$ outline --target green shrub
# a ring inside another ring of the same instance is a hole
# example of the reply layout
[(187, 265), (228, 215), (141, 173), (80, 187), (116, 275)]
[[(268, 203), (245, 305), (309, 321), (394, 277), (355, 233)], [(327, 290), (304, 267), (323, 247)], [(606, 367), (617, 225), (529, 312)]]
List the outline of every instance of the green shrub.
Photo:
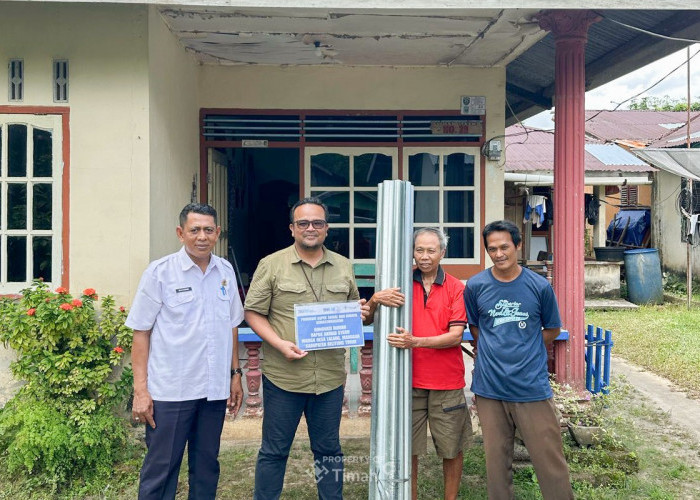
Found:
[(0, 304), (0, 340), (16, 351), (17, 359), (11, 365), (13, 376), (26, 382), (17, 394), (0, 412), (0, 464), (11, 477), (31, 476), (35, 482), (51, 486), (52, 491), (58, 491), (77, 479), (81, 481), (108, 476), (114, 464), (128, 449), (127, 421), (116, 414), (131, 392), (132, 373), (129, 367), (122, 368), (124, 356), (131, 350), (132, 331), (124, 325), (126, 310), (122, 307), (116, 309), (112, 297), (103, 297), (101, 310), (94, 309), (98, 298), (94, 289), (86, 289), (80, 298), (74, 298), (61, 286), (53, 293), (42, 281), (36, 281), (17, 301), (5, 300)]

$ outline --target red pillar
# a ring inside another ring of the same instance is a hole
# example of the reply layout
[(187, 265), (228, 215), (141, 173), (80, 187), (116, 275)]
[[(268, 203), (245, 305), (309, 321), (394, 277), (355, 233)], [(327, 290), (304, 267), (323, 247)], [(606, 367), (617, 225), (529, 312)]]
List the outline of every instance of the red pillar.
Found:
[(554, 248), (554, 288), (558, 300), (564, 328), (568, 329), (570, 337), (568, 342), (555, 342), (555, 373), (558, 381), (569, 384), (582, 391), (585, 387), (584, 372), (585, 368), (584, 353), (585, 335), (584, 302), (584, 133), (585, 107), (585, 47), (589, 25), (601, 19), (589, 10), (557, 10), (543, 12), (538, 17), (540, 27), (553, 33), (555, 44), (555, 101), (554, 174)]

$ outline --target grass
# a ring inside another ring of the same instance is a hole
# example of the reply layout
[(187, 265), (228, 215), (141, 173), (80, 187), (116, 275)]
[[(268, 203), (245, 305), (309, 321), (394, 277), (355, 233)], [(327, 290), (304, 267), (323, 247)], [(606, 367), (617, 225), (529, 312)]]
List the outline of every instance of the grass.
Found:
[[(609, 433), (604, 447), (578, 448), (568, 434), (564, 435), (565, 452), (570, 466), (576, 498), (613, 500), (700, 498), (700, 472), (697, 446), (689, 444), (689, 437), (673, 426), (667, 414), (652, 407), (633, 389), (625, 383), (616, 383), (608, 407), (605, 411), (605, 423)], [(221, 454), (222, 472), (218, 498), (225, 500), (246, 500), (252, 498), (252, 486), (257, 445), (227, 447)], [(311, 466), (313, 459), (307, 440), (303, 438), (296, 441), (289, 461), (282, 500), (315, 500), (317, 496)], [(369, 438), (343, 439), (343, 448), (346, 459), (346, 479), (344, 487), (344, 497), (349, 500), (368, 499), (367, 477), (369, 453)], [(485, 484), (486, 476), (483, 447), (477, 443), (466, 450), (459, 499), (487, 500)], [(421, 458), (419, 473), (419, 499), (442, 499), (442, 462), (433, 452)], [(541, 498), (534, 470), (531, 466), (519, 466), (514, 473), (515, 497), (524, 500)], [(186, 477), (183, 471), (181, 478), (183, 489), (178, 495), (177, 500), (186, 499)], [(118, 499), (132, 498), (127, 495)]]
[[(634, 389), (623, 383), (615, 383), (604, 416), (608, 435), (602, 447), (578, 448), (568, 435), (564, 435), (565, 452), (571, 471), (576, 497), (580, 499), (657, 499), (700, 498), (700, 451), (690, 438), (672, 424), (667, 414), (649, 405)], [(106, 483), (102, 491), (89, 494), (76, 493), (52, 496), (40, 491), (27, 489), (31, 482), (29, 477), (4, 478), (0, 471), (0, 499), (22, 500), (51, 498), (57, 500), (70, 499), (131, 500), (137, 497), (138, 463), (133, 461), (123, 467), (111, 483)], [(222, 500), (247, 500), (252, 498), (257, 442), (231, 440), (222, 442), (221, 473), (218, 498)], [(317, 496), (312, 469), (313, 458), (306, 437), (300, 437), (295, 442), (289, 460), (282, 499), (293, 500), (315, 500)], [(343, 438), (343, 448), (346, 459), (344, 497), (349, 500), (368, 498), (369, 437)], [(463, 472), (459, 498), (468, 500), (487, 499), (483, 447), (478, 442), (465, 451)], [(442, 461), (432, 452), (421, 460), (419, 474), (419, 499), (442, 499)], [(519, 499), (541, 499), (537, 480), (531, 465), (517, 466), (514, 476), (515, 496)], [(181, 473), (178, 500), (187, 499), (186, 458)]]
[(662, 306), (643, 306), (636, 310), (628, 311), (587, 311), (586, 322), (613, 331), (613, 353), (672, 381), (695, 396), (700, 395), (700, 309), (688, 309), (681, 305), (666, 305)]

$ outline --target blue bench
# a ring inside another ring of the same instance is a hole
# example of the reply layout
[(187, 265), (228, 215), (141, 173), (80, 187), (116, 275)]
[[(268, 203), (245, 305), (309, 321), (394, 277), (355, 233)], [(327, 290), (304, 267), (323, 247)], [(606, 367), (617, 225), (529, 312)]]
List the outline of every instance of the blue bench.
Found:
[[(244, 328), (239, 328), (238, 338), (239, 342), (262, 342), (261, 338), (255, 334), (251, 328), (246, 327)], [(364, 326), (363, 329), (365, 341), (369, 341), (373, 340), (373, 326)], [(466, 328), (462, 338), (464, 342), (473, 340), (471, 332)], [(567, 330), (562, 330), (559, 336), (554, 340), (566, 340), (569, 338), (569, 334)]]

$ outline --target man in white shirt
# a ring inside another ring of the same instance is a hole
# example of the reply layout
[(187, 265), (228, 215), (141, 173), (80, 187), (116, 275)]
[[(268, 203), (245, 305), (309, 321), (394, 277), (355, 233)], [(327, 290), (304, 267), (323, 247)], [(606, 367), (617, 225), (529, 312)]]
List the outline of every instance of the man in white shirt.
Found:
[(211, 253), (220, 233), (216, 212), (210, 205), (190, 204), (181, 211), (176, 234), (184, 246), (181, 250), (151, 263), (142, 276), (126, 325), (134, 330), (132, 357), (134, 382), (133, 419), (146, 424), (146, 442), (148, 450), (141, 470), (138, 499), (174, 499), (184, 448), (188, 444), (189, 484), (189, 499), (214, 499), (219, 477), (218, 457), (220, 438), (227, 405), (235, 415), (242, 403), (243, 393), (238, 357), (237, 327), (243, 319), (243, 310), (233, 269), (229, 262)]

